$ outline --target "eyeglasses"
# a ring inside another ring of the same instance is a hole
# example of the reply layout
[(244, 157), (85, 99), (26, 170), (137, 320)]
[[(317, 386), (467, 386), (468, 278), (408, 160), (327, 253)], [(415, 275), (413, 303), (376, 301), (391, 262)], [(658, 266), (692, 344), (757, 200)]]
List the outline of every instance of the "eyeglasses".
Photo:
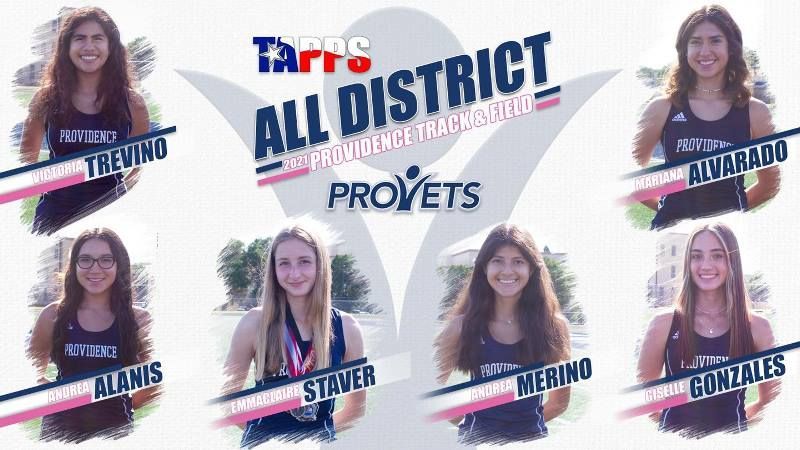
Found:
[(77, 266), (82, 269), (91, 269), (96, 262), (101, 269), (109, 269), (113, 267), (115, 263), (115, 258), (110, 255), (105, 255), (98, 258), (93, 258), (89, 256), (79, 256), (77, 260)]

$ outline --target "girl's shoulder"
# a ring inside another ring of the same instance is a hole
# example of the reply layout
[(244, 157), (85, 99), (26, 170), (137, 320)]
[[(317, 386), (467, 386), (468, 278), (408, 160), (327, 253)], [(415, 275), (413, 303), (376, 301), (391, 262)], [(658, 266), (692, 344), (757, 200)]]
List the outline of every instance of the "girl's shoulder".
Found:
[(641, 116), (640, 123), (644, 123), (647, 126), (655, 126), (662, 127), (666, 121), (673, 105), (669, 97), (661, 95), (651, 99), (645, 107)]
[(147, 104), (143, 96), (139, 93), (132, 89), (128, 89), (128, 104), (131, 111), (135, 116), (137, 113), (146, 112), (147, 110)]
[(442, 338), (452, 337), (456, 337), (460, 336), (463, 325), (464, 315), (454, 315), (447, 320), (441, 334)]
[(150, 312), (143, 308), (137, 306), (133, 306), (134, 317), (137, 323), (140, 328), (145, 328), (149, 326), (152, 321), (152, 317)]
[(771, 325), (768, 319), (757, 313), (751, 313), (750, 318), (751, 331), (756, 348), (757, 351), (761, 351), (775, 346), (775, 339)]
[(40, 313), (40, 318), (53, 321), (57, 319), (58, 309), (60, 306), (61, 301), (56, 301), (51, 303), (44, 307)]

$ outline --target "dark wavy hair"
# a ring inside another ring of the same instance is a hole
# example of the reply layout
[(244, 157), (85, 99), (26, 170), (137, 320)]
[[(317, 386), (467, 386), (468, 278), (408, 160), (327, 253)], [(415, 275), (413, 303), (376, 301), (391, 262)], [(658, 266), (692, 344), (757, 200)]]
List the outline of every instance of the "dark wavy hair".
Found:
[(501, 247), (511, 245), (518, 248), (531, 267), (531, 273), (527, 284), (523, 290), (517, 306), (517, 317), (523, 336), (517, 355), (517, 364), (525, 365), (541, 362), (548, 364), (567, 359), (569, 353), (567, 327), (556, 317), (560, 312), (559, 304), (554, 291), (550, 275), (542, 256), (528, 232), (514, 225), (500, 224), (492, 230), (479, 250), (471, 277), (461, 293), (452, 313), (453, 316), (463, 316), (455, 366), (461, 371), (479, 373), (481, 345), (481, 339), (489, 333), (489, 321), (494, 318), (495, 293), (488, 282), (486, 270), (489, 261)]
[(738, 108), (747, 105), (751, 96), (751, 92), (747, 84), (750, 75), (744, 56), (741, 30), (726, 9), (718, 5), (707, 5), (691, 13), (684, 21), (679, 30), (675, 45), (678, 55), (678, 62), (670, 70), (667, 79), (665, 94), (676, 107), (684, 107), (683, 103), (688, 97), (689, 90), (696, 85), (696, 75), (689, 65), (687, 57), (689, 40), (696, 27), (703, 22), (708, 22), (717, 26), (724, 34), (728, 45), (729, 57), (726, 69), (726, 83), (724, 91)]
[(120, 335), (120, 357), (124, 366), (137, 364), (140, 351), (142, 347), (139, 337), (139, 327), (136, 321), (133, 306), (133, 297), (131, 277), (131, 266), (128, 253), (118, 235), (109, 229), (97, 228), (84, 231), (75, 239), (70, 254), (70, 261), (64, 277), (64, 286), (63, 295), (57, 310), (57, 315), (54, 329), (51, 359), (59, 366), (63, 361), (66, 324), (76, 318), (78, 309), (83, 299), (84, 291), (77, 278), (76, 272), (77, 262), (81, 249), (86, 242), (92, 239), (100, 239), (107, 243), (115, 260), (116, 268), (116, 277), (111, 287), (111, 302), (110, 307), (115, 317)]
[(78, 8), (67, 16), (60, 28), (54, 53), (46, 68), (40, 83), (40, 88), (31, 107), (32, 114), (46, 123), (50, 121), (60, 124), (66, 123), (75, 112), (71, 97), (77, 86), (76, 69), (69, 56), (70, 43), (76, 28), (85, 22), (94, 21), (100, 25), (108, 39), (109, 51), (108, 58), (103, 66), (96, 103), (101, 106), (101, 112), (106, 123), (116, 125), (123, 125), (131, 120), (128, 104), (128, 98), (132, 84), (133, 74), (126, 49), (120, 39), (120, 34), (116, 24), (104, 10), (96, 7)]
[(719, 241), (726, 255), (728, 266), (728, 274), (724, 284), (726, 311), (730, 325), (729, 357), (734, 358), (752, 354), (755, 350), (750, 321), (751, 316), (749, 295), (745, 283), (741, 256), (737, 239), (732, 230), (725, 224), (719, 222), (695, 228), (688, 238), (684, 259), (683, 283), (674, 303), (680, 322), (679, 330), (681, 355), (684, 362), (690, 365), (696, 353), (694, 322), (696, 314), (696, 288), (691, 275), (691, 251), (694, 241), (699, 234), (706, 232), (712, 233)]

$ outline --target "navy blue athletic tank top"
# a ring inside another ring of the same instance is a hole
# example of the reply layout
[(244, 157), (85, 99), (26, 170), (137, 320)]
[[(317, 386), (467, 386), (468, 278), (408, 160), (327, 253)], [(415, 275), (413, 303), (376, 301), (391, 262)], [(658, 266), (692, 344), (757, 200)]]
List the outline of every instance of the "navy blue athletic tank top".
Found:
[[(333, 417), (335, 398), (316, 403), (316, 420), (300, 421), (287, 411), (258, 419), (248, 421), (241, 441), (241, 446), (251, 448), (259, 444), (272, 439), (295, 441), (310, 439), (321, 441), (332, 441), (336, 438)], [(346, 350), (346, 345), (340, 310), (331, 308), (331, 322), (333, 339), (330, 344), (331, 367), (341, 366)], [(264, 379), (256, 380), (256, 387), (288, 379), (288, 370), (282, 362), (280, 372)], [(305, 354), (312, 342), (309, 341), (299, 341), (301, 351)]]
[[(98, 434), (115, 436), (130, 433), (133, 421), (133, 410), (130, 396), (126, 394), (44, 417), (42, 424), (42, 439), (83, 440)], [(65, 337), (63, 353), (59, 359), (57, 380), (122, 364), (119, 329), (116, 319), (107, 330), (96, 332), (86, 331), (80, 325), (77, 319), (73, 318), (67, 322), (65, 329)]]
[[(37, 206), (34, 222), (34, 231), (41, 233), (49, 233), (55, 231), (75, 219), (90, 211), (93, 206), (100, 206), (119, 197), (125, 193), (125, 187), (122, 181), (122, 175), (118, 173), (48, 192), (42, 195)], [(102, 113), (94, 114), (85, 114), (74, 109), (66, 123), (48, 122), (46, 126), (46, 140), (51, 158), (66, 156), (91, 148), (113, 143), (127, 139), (131, 126), (130, 122), (119, 125), (107, 124)]]
[[(459, 439), (463, 444), (494, 443), (500, 443), (530, 440), (546, 436), (547, 432), (543, 412), (543, 395), (537, 395), (523, 399), (467, 414), (459, 425)], [(481, 340), (481, 357), (480, 372), (470, 374), (473, 380), (482, 378), (513, 370), (522, 366), (517, 363), (517, 354), (519, 343), (513, 344), (505, 344), (497, 342), (488, 331)]]
[[(742, 143), (751, 139), (750, 129), (749, 106), (739, 107), (733, 106), (723, 118), (713, 121), (707, 121), (697, 118), (692, 112), (688, 100), (684, 100), (684, 108), (678, 108), (672, 105), (662, 133), (661, 142), (663, 146), (667, 163), (676, 162), (699, 155), (710, 157), (730, 146)], [(653, 229), (660, 229), (671, 225), (680, 220), (707, 217), (735, 210), (745, 210), (747, 206), (744, 185), (744, 176), (741, 175), (661, 197), (656, 215), (651, 224)]]
[[(747, 419), (745, 411), (745, 389), (738, 390), (688, 403), (683, 405), (666, 409), (661, 412), (660, 428), (665, 431), (685, 431), (695, 436), (721, 431), (744, 431), (747, 427)], [(664, 355), (666, 376), (670, 376), (688, 370), (708, 366), (729, 360), (730, 331), (713, 339), (694, 333), (696, 351), (695, 359), (689, 364), (683, 361), (680, 354), (680, 318), (676, 313), (673, 318)]]

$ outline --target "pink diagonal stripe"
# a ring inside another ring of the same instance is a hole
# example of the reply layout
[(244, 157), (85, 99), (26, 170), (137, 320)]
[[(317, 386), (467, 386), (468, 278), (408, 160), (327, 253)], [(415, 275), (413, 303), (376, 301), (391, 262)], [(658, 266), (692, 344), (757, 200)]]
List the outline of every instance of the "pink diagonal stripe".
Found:
[(537, 111), (552, 106), (556, 105), (560, 103), (560, 97), (557, 97), (552, 99), (541, 102), (536, 104), (536, 109)]
[(310, 171), (310, 167), (305, 167), (297, 170), (286, 172), (274, 176), (268, 177), (262, 179), (257, 182), (258, 186), (262, 186), (268, 184), (280, 181), (302, 175), (308, 174)]
[(434, 422), (451, 419), (468, 413), (477, 411), (508, 403), (509, 403), (515, 400), (515, 396), (514, 392), (508, 392), (510, 393), (503, 394), (476, 402), (471, 403), (452, 408), (432, 414), (428, 417), (430, 421)]
[(680, 180), (651, 189), (638, 191), (624, 198), (620, 199), (620, 203), (625, 204), (639, 202), (644, 200), (685, 190), (686, 186), (685, 180)]
[(668, 408), (682, 405), (688, 403), (689, 399), (688, 393), (677, 395), (662, 401), (648, 404), (628, 409), (621, 412), (617, 415), (622, 419), (626, 419), (662, 410)]
[(50, 182), (40, 184), (3, 194), (0, 194), (0, 204), (28, 197), (61, 188), (77, 184), (85, 181), (85, 176), (82, 172), (75, 175)]
[(247, 422), (249, 420), (260, 418), (278, 413), (302, 406), (300, 397), (289, 401), (246, 412), (239, 414), (229, 416), (215, 421), (212, 425), (216, 428), (219, 428)]
[(92, 403), (92, 395), (89, 394), (60, 402), (51, 404), (8, 416), (0, 418), (0, 427), (1, 427), (37, 418), (46, 415), (74, 408)]

